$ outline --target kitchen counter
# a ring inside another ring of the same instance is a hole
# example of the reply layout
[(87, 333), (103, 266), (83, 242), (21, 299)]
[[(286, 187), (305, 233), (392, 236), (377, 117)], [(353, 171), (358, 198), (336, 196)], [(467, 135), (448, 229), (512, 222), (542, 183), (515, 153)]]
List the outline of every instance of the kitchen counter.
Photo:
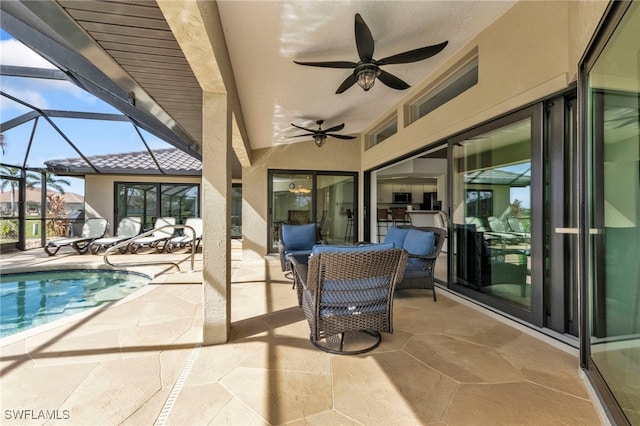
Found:
[(430, 226), (432, 227), (435, 226), (434, 216), (440, 211), (430, 210), (407, 210), (406, 214), (411, 217), (411, 222), (413, 226)]

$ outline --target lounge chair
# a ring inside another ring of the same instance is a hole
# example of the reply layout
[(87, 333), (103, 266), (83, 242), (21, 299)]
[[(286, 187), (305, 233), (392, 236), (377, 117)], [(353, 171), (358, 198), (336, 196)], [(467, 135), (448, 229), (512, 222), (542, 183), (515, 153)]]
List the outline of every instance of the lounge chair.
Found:
[(184, 231), (184, 235), (171, 238), (165, 244), (165, 251), (171, 253), (176, 248), (183, 248), (195, 242), (195, 250), (197, 251), (202, 239), (203, 229), (203, 225), (202, 218), (192, 218), (186, 218), (185, 226), (189, 226), (195, 230), (195, 239), (192, 230), (185, 228)]
[(79, 254), (83, 254), (87, 252), (91, 242), (104, 236), (108, 228), (108, 221), (104, 218), (90, 218), (83, 224), (81, 235), (78, 237), (67, 238), (51, 241), (46, 244), (44, 248), (45, 252), (50, 256), (55, 255), (63, 247), (70, 246)]
[(129, 252), (136, 254), (140, 248), (147, 247), (161, 251), (164, 249), (164, 245), (161, 249), (157, 248), (159, 244), (165, 242), (173, 237), (174, 227), (162, 228), (164, 226), (168, 226), (175, 225), (175, 217), (159, 217), (154, 224), (154, 231), (150, 236), (142, 237), (132, 242), (129, 246)]
[(107, 249), (117, 244), (133, 237), (139, 234), (142, 226), (142, 222), (140, 217), (126, 217), (121, 219), (117, 228), (116, 235), (111, 237), (105, 237), (94, 240), (89, 247), (89, 251), (93, 254), (98, 254), (101, 248)]

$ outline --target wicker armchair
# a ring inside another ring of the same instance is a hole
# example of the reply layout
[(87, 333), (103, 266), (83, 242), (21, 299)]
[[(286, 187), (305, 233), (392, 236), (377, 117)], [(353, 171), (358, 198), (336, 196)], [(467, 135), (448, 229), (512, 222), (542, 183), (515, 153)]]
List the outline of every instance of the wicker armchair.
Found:
[[(447, 231), (441, 228), (433, 227), (398, 226), (390, 228), (385, 238), (385, 242), (392, 241), (397, 248), (404, 248), (408, 253), (408, 259), (403, 278), (396, 287), (396, 290), (409, 289), (432, 289), (433, 293), (433, 301), (437, 300), (434, 282), (434, 271), (436, 260), (441, 251), (447, 235)], [(428, 233), (433, 233), (433, 239), (431, 244), (421, 244), (422, 239), (427, 240)], [(410, 231), (412, 231), (410, 238), (413, 244), (406, 239)], [(415, 238), (411, 238), (414, 234), (419, 236)]]
[(386, 249), (373, 251), (327, 252), (313, 255), (309, 260), (308, 265), (298, 264), (295, 257), (291, 259), (299, 282), (303, 286), (302, 295), (302, 307), (310, 328), (310, 340), (313, 345), (326, 352), (340, 354), (358, 354), (372, 350), (380, 344), (382, 332), (393, 333), (392, 316), (393, 294), (396, 284), (401, 280), (407, 259), (407, 252), (400, 249)]
[(299, 256), (304, 257), (309, 255), (314, 245), (320, 241), (317, 240), (318, 232), (317, 226), (314, 222), (302, 225), (298, 225), (284, 224), (280, 227), (279, 231), (278, 252), (282, 271), (288, 274), (291, 272), (291, 256)]

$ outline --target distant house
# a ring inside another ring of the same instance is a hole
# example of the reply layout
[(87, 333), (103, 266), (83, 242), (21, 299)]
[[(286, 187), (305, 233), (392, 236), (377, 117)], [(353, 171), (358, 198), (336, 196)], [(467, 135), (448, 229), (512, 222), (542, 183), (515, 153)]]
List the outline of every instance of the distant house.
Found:
[[(18, 204), (18, 189), (0, 192), (0, 213), (3, 215), (11, 215), (13, 210), (14, 214), (17, 215)], [(26, 207), (27, 215), (39, 215), (42, 213), (41, 204), (41, 195), (42, 193), (40, 188), (27, 188), (26, 193)], [(65, 210), (68, 212), (75, 210), (80, 210), (84, 209), (84, 196), (73, 192), (66, 192), (62, 194), (56, 191), (48, 190), (47, 195), (56, 194), (62, 196), (65, 202)]]

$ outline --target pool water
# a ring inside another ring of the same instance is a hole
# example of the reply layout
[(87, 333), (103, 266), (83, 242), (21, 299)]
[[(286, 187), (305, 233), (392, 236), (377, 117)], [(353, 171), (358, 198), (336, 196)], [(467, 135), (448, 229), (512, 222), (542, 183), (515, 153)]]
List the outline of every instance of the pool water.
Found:
[(151, 279), (144, 275), (130, 272), (101, 270), (68, 270), (60, 271), (36, 272), (0, 275), (0, 337), (5, 337), (27, 329), (51, 322), (122, 298), (147, 284)]

